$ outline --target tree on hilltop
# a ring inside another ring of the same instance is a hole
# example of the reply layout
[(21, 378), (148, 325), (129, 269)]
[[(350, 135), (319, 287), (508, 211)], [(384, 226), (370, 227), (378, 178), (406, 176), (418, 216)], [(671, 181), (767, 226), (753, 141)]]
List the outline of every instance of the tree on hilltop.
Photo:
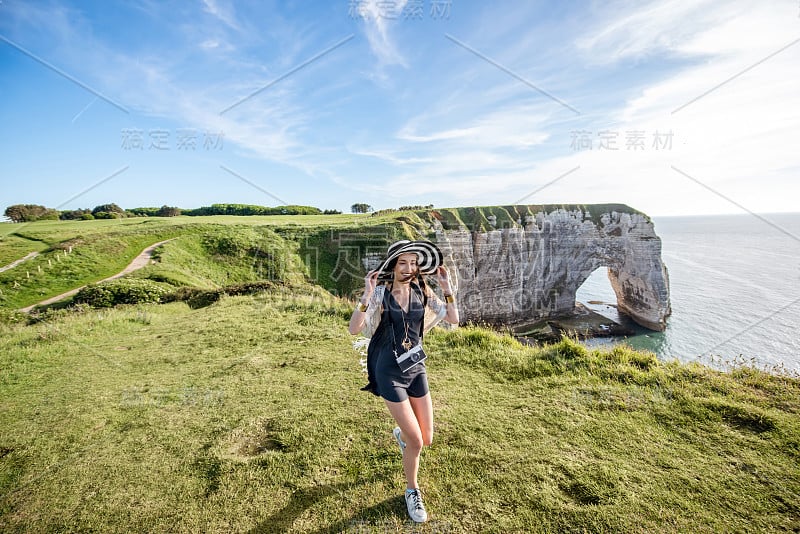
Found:
[(156, 216), (163, 217), (172, 217), (181, 215), (181, 211), (180, 208), (163, 205), (156, 213)]
[(40, 220), (58, 220), (60, 213), (56, 210), (39, 205), (23, 204), (8, 206), (3, 214), (14, 222), (30, 222)]
[(94, 219), (90, 209), (78, 209), (76, 210), (70, 210), (62, 211), (60, 215), (60, 220), (77, 220)]
[(365, 203), (356, 203), (351, 206), (351, 213), (365, 213), (373, 211), (373, 208), (369, 205)]
[(96, 218), (98, 214), (117, 214), (116, 216), (108, 217), (97, 217), (100, 218), (118, 218), (125, 217), (126, 213), (124, 209), (114, 203), (109, 204), (101, 205), (95, 207), (92, 211), (92, 213)]

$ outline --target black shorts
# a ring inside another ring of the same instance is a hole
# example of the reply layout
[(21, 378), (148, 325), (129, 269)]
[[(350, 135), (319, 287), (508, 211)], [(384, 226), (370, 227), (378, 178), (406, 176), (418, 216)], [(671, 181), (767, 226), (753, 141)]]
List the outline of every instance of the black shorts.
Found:
[(402, 402), (411, 397), (417, 398), (425, 396), (429, 391), (425, 364), (422, 362), (403, 374), (396, 362), (390, 355), (382, 356), (378, 361), (375, 376), (378, 395), (391, 402)]

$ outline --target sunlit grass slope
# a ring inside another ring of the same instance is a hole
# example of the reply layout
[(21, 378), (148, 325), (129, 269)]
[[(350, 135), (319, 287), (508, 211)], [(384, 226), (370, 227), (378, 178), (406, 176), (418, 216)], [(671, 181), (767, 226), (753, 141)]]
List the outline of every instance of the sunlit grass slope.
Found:
[(183, 303), (132, 306), (74, 314), (29, 326), (0, 326), (0, 530), (7, 532), (49, 531), (156, 532), (551, 532), (555, 531), (692, 532), (795, 530), (800, 528), (800, 382), (747, 369), (722, 374), (700, 366), (659, 363), (653, 355), (619, 348), (609, 352), (590, 351), (569, 340), (539, 349), (521, 346), (511, 338), (473, 327), (428, 336), (430, 378), (437, 418), (435, 444), (422, 455), (421, 482), (432, 522), (414, 530), (404, 512), (400, 456), (390, 434), (392, 424), (380, 399), (358, 390), (365, 381), (345, 328), (350, 306), (311, 287), (223, 299), (207, 307), (193, 310)]

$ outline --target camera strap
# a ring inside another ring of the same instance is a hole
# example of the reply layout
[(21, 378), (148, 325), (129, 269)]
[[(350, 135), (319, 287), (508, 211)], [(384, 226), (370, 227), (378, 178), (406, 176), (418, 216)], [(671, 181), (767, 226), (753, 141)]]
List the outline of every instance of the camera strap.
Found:
[[(413, 293), (417, 293), (423, 305), (423, 313), (421, 321), (419, 333), (418, 334), (419, 340), (418, 344), (421, 345), (424, 332), (424, 324), (425, 306), (427, 303), (427, 297), (418, 284), (411, 284), (412, 293), (409, 296), (409, 302), (408, 307), (410, 313), (412, 304), (411, 299)], [(399, 357), (396, 350), (397, 346), (394, 325), (388, 312), (386, 317), (391, 325), (393, 346), (393, 351), (395, 358)], [(389, 311), (387, 296), (385, 291), (384, 296), (384, 310)], [(393, 288), (393, 283), (388, 289), (389, 294)], [(405, 322), (404, 314), (401, 307), (401, 313)]]

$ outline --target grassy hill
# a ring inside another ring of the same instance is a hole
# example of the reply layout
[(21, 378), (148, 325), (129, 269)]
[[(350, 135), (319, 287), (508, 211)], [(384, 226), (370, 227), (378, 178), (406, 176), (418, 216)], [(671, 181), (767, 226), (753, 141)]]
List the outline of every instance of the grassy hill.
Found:
[[(178, 268), (188, 277), (172, 277), (167, 271), (176, 267), (174, 261), (163, 262), (162, 272), (152, 278), (178, 287), (183, 286), (209, 287), (263, 278), (264, 272), (257, 257), (278, 242), (278, 252), (286, 274), (292, 272), (339, 295), (348, 295), (362, 286), (362, 268), (358, 260), (341, 254), (371, 252), (382, 254), (388, 244), (398, 239), (433, 238), (434, 225), (478, 231), (517, 226), (528, 216), (540, 211), (550, 212), (559, 209), (583, 212), (594, 219), (609, 211), (640, 213), (620, 203), (597, 205), (562, 205), (496, 206), (389, 212), (366, 215), (253, 216), (220, 216), (156, 218), (138, 218), (84, 221), (46, 221), (18, 224), (0, 223), (0, 268), (30, 252), (38, 252), (39, 256), (0, 274), (0, 309), (16, 309), (31, 305), (74, 288), (103, 279), (122, 270), (144, 248), (160, 241), (177, 238), (177, 242), (163, 247), (164, 254), (184, 256)], [(211, 239), (241, 239), (249, 241), (229, 255), (226, 250), (208, 257), (208, 251), (197, 247)], [(220, 271), (208, 261), (222, 259), (231, 272), (206, 273), (198, 278), (191, 264)], [(488, 222), (494, 216), (494, 226)]]
[[(161, 247), (164, 254), (178, 255), (165, 263), (156, 271), (181, 270), (186, 278), (164, 279), (175, 286), (193, 285), (208, 287), (263, 278), (265, 269), (281, 267), (284, 271), (268, 273), (274, 277), (301, 275), (334, 291), (338, 285), (349, 291), (363, 275), (349, 271), (335, 279), (330, 277), (337, 263), (343, 234), (348, 247), (371, 246), (383, 251), (389, 242), (399, 238), (417, 236), (424, 223), (416, 216), (417, 229), (412, 229), (397, 213), (383, 216), (340, 215), (239, 217), (230, 216), (154, 218), (84, 221), (48, 221), (20, 224), (0, 223), (0, 257), (5, 265), (34, 251), (41, 253), (37, 257), (0, 274), (0, 308), (19, 309), (88, 283), (96, 282), (120, 271), (147, 246), (167, 239), (178, 238), (175, 243)], [(281, 257), (270, 267), (263, 267), (264, 256), (275, 252)], [(212, 250), (220, 240), (227, 240), (231, 246), (227, 249)], [(197, 268), (214, 271), (197, 276)], [(212, 246), (197, 248), (204, 243)]]
[[(159, 261), (134, 275), (176, 290), (216, 292), (215, 297), (194, 308), (184, 301), (53, 312), (31, 322), (0, 321), (0, 531), (295, 532), (654, 532), (791, 531), (800, 529), (800, 380), (742, 367), (725, 374), (699, 365), (659, 362), (654, 355), (619, 347), (609, 351), (589, 350), (570, 340), (538, 348), (524, 347), (508, 336), (473, 327), (436, 331), (426, 338), (437, 430), (433, 446), (423, 453), (420, 479), (432, 521), (414, 528), (405, 514), (400, 457), (390, 433), (393, 424), (381, 400), (358, 390), (365, 383), (346, 326), (353, 304), (322, 288), (337, 272), (337, 246), (375, 245), (428, 228), (424, 212), (375, 216), (321, 216), (312, 222), (303, 217), (221, 218), (187, 222), (185, 218), (31, 224), (18, 232), (46, 244), (40, 263), (66, 242), (78, 240), (83, 251), (70, 283), (86, 282), (125, 263), (146, 245), (173, 236), (158, 252)], [(271, 280), (267, 290), (240, 296), (224, 296), (234, 288), (258, 278)], [(65, 272), (48, 265), (39, 276), (53, 291)], [(25, 297), (6, 295), (4, 305), (31, 302), (37, 286), (31, 282)]]

